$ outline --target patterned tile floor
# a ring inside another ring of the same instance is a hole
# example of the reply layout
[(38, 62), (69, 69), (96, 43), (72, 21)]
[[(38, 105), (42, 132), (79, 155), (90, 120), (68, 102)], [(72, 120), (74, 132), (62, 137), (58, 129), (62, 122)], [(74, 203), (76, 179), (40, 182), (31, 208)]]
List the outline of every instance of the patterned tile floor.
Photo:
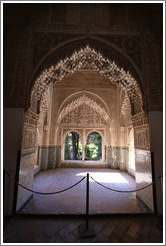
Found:
[[(134, 179), (130, 175), (125, 172), (120, 171), (116, 170), (106, 169), (98, 169), (64, 168), (58, 168), (60, 169), (49, 170), (41, 172), (36, 176), (35, 176), (33, 189), (37, 191), (44, 192), (49, 192), (58, 191), (66, 188), (76, 183), (89, 172), (89, 175), (93, 177), (97, 181), (108, 187), (119, 190), (132, 190), (136, 188)], [(45, 195), (33, 194), (33, 197), (27, 205), (21, 210), (21, 214), (56, 214), (60, 215), (69, 214), (85, 214), (86, 210), (86, 178), (81, 183), (69, 190), (62, 193), (57, 194), (53, 195)], [(106, 189), (102, 187), (97, 184), (90, 178), (89, 187), (90, 185), (90, 190), (89, 194), (90, 198), (89, 210), (90, 214), (102, 214), (143, 213), (148, 213), (151, 211), (136, 198), (136, 193), (119, 193)]]
[(85, 219), (79, 217), (71, 216), (71, 218), (61, 218), (54, 216), (48, 217), (42, 217), (41, 215), (37, 217), (31, 216), (17, 216), (7, 220), (6, 218), (5, 223), (3, 236), (4, 238), (3, 242), (8, 244), (13, 243), (19, 244), (20, 243), (26, 243), (34, 245), (36, 243), (45, 243), (48, 245), (49, 243), (58, 244), (74, 243), (81, 244), (87, 244), (92, 243), (96, 245), (98, 243), (109, 243), (113, 244), (118, 243), (123, 243), (127, 245), (130, 243), (150, 243), (148, 244), (155, 243), (155, 245), (163, 242), (163, 224), (162, 217), (155, 216), (151, 214), (146, 215), (140, 214), (142, 215), (124, 215), (126, 216), (120, 215), (104, 216), (100, 217), (96, 215), (90, 218), (89, 225), (93, 223), (95, 235), (90, 237), (83, 238), (80, 232), (80, 225), (85, 224)]

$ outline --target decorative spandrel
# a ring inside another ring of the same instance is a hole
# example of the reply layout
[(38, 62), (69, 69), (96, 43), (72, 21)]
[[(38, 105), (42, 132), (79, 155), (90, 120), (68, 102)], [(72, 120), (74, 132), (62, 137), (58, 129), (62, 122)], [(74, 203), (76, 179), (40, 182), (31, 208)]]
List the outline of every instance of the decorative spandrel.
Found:
[(132, 124), (131, 117), (131, 106), (129, 98), (127, 95), (128, 94), (125, 94), (123, 102), (121, 108), (120, 117), (121, 125), (130, 124)]
[(71, 56), (59, 61), (59, 62), (49, 67), (42, 72), (36, 80), (33, 88), (31, 98), (35, 93), (37, 99), (41, 100), (40, 99), (49, 84), (55, 84), (59, 82), (64, 78), (75, 71), (83, 68), (88, 65), (92, 69), (99, 72), (102, 75), (109, 79), (111, 84), (120, 86), (128, 95), (132, 99), (133, 103), (138, 96), (142, 103), (142, 96), (141, 91), (137, 82), (134, 78), (129, 71), (125, 71), (123, 68), (118, 66), (115, 61), (111, 61), (103, 56), (100, 52), (98, 52), (87, 45), (87, 46), (79, 50), (74, 52)]
[(82, 126), (103, 126), (107, 125), (107, 123), (105, 119), (91, 107), (87, 105), (83, 104), (82, 105), (74, 109), (70, 112), (64, 117), (62, 119), (60, 123), (69, 125)]
[(61, 111), (58, 118), (58, 122), (72, 125), (85, 126), (90, 125), (90, 126), (94, 125), (96, 126), (107, 125), (109, 122), (109, 118), (110, 118), (104, 107), (102, 106), (94, 100), (84, 95), (67, 104)]

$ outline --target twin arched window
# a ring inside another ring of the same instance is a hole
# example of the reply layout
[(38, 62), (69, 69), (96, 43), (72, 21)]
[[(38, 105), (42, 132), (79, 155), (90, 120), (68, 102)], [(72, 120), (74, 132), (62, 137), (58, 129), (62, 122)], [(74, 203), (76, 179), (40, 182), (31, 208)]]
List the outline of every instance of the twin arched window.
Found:
[(102, 160), (102, 139), (101, 135), (97, 132), (91, 132), (88, 136), (86, 140), (85, 153), (83, 156), (83, 152), (85, 150), (83, 150), (81, 142), (81, 138), (79, 134), (77, 132), (71, 131), (65, 137), (65, 154), (64, 159), (67, 160), (83, 160), (83, 157), (85, 161), (97, 161)]

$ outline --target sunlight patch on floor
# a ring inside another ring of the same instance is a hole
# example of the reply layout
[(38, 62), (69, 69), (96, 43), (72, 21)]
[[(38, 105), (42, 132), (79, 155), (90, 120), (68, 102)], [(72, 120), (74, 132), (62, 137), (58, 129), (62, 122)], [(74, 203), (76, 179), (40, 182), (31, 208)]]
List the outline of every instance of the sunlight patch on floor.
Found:
[[(124, 178), (122, 174), (118, 173), (114, 173), (102, 172), (89, 172), (90, 176), (92, 176), (96, 181), (106, 183), (128, 183), (128, 181)], [(86, 176), (87, 174), (87, 172), (83, 172), (76, 174), (76, 176)], [(90, 177), (90, 182), (94, 182)]]

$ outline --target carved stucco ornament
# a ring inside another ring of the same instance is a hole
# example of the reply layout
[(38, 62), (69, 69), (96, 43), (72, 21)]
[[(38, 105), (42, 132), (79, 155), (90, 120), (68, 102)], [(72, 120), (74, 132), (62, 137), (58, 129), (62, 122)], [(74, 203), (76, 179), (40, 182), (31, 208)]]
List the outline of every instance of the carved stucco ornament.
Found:
[(85, 105), (89, 106), (101, 116), (105, 121), (107, 124), (109, 121), (109, 116), (105, 109), (102, 107), (96, 102), (88, 97), (84, 95), (82, 96), (68, 104), (67, 106), (63, 108), (59, 115), (58, 119), (58, 123), (60, 123), (64, 117), (75, 109), (84, 104)]
[(102, 75), (108, 78), (112, 84), (118, 85), (122, 87), (122, 89), (126, 92), (133, 102), (138, 96), (142, 102), (142, 97), (140, 89), (136, 81), (129, 72), (124, 70), (123, 68), (119, 68), (117, 64), (113, 61), (104, 58), (102, 54), (92, 49), (88, 45), (83, 49), (82, 47), (79, 51), (75, 51), (70, 57), (66, 57), (64, 60), (60, 60), (57, 64), (53, 65), (46, 69), (40, 74), (35, 83), (32, 91), (31, 98), (34, 94), (39, 101), (45, 91), (47, 87), (50, 83), (56, 84), (56, 83), (61, 81), (62, 79), (75, 71), (80, 69), (84, 67), (88, 63), (94, 70), (99, 72)]
[(46, 93), (44, 93), (41, 98), (40, 107), (40, 112), (43, 111), (44, 112), (48, 111), (48, 103), (46, 97)]

